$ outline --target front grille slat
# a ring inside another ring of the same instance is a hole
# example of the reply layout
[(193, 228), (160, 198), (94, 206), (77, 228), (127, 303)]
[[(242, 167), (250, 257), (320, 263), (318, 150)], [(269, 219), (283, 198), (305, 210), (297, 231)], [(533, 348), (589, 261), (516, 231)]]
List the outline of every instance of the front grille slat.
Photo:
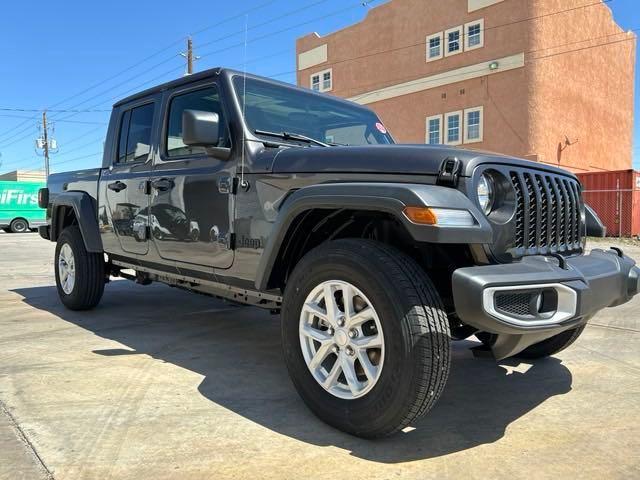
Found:
[(579, 184), (575, 180), (551, 173), (533, 173), (526, 170), (511, 170), (509, 174), (515, 193), (515, 204), (516, 209), (513, 241), (510, 252), (517, 257), (525, 255), (557, 253), (571, 253), (581, 251), (580, 211), (581, 197)]

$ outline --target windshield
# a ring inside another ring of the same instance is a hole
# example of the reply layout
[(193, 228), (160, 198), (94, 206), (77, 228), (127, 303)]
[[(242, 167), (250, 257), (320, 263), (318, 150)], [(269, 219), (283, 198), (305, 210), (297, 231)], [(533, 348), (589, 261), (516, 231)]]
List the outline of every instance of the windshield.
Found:
[[(246, 104), (244, 108), (247, 125), (252, 132), (286, 133), (304, 136), (329, 145), (354, 145), (387, 144), (394, 142), (376, 115), (371, 111), (334, 100), (328, 96), (280, 86), (252, 78), (246, 78)], [(234, 80), (234, 85), (242, 108), (244, 81), (239, 75)], [(296, 139), (286, 138), (287, 143)], [(274, 141), (273, 136), (269, 136), (269, 141)], [(266, 136), (261, 133), (257, 136)]]

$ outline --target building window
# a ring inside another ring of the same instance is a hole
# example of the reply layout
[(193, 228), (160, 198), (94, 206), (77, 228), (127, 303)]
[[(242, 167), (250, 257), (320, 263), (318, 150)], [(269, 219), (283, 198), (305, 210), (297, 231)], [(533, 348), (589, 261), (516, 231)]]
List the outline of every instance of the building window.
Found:
[(316, 91), (319, 91), (320, 89), (320, 75), (312, 75), (311, 80), (311, 88)]
[(445, 114), (445, 133), (444, 131), (445, 142), (444, 143), (448, 145), (460, 145), (462, 142), (462, 137), (461, 133), (462, 125), (462, 114), (461, 110), (456, 112), (452, 112)]
[(465, 24), (465, 50), (473, 50), (484, 46), (484, 21), (485, 20), (481, 19), (476, 21)]
[(427, 131), (426, 140), (426, 144), (442, 144), (442, 115), (437, 115), (426, 118), (426, 133)]
[(464, 143), (475, 143), (483, 141), (483, 107), (477, 107), (473, 108), (465, 109), (464, 113), (465, 121), (465, 126)]
[(459, 26), (445, 31), (445, 56), (455, 55), (461, 53), (463, 49), (463, 26)]
[(312, 74), (310, 78), (310, 83), (311, 89), (316, 91), (323, 92), (331, 91), (333, 86), (332, 83), (332, 68), (324, 71)]
[(426, 56), (427, 62), (443, 58), (443, 34), (444, 33), (440, 32), (435, 34), (428, 36), (426, 40), (427, 49)]

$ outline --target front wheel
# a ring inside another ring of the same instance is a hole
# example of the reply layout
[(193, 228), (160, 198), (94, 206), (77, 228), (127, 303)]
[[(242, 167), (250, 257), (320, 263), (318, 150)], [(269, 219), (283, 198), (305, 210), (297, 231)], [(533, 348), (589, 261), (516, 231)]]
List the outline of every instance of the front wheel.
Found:
[(103, 255), (99, 253), (87, 252), (80, 230), (77, 226), (70, 226), (65, 229), (58, 239), (55, 254), (55, 272), (58, 295), (65, 306), (72, 310), (87, 310), (97, 306), (103, 294), (105, 282), (105, 269)]
[(346, 239), (326, 243), (310, 252), (299, 262), (289, 279), (285, 291), (282, 312), (282, 328), (284, 355), (294, 385), (305, 402), (318, 417), (337, 428), (352, 434), (367, 438), (386, 436), (396, 432), (430, 409), (438, 399), (447, 380), (450, 363), (450, 334), (447, 318), (440, 299), (430, 279), (414, 260), (396, 249), (380, 243), (366, 240)]

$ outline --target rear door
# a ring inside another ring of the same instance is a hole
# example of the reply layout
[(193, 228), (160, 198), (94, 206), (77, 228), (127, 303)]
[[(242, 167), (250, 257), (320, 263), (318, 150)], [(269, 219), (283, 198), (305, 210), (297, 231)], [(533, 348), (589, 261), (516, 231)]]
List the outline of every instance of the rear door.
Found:
[(232, 264), (234, 256), (231, 246), (231, 223), (233, 202), (230, 194), (235, 168), (235, 162), (214, 157), (201, 147), (188, 147), (182, 141), (182, 112), (187, 109), (215, 112), (219, 115), (221, 127), (221, 140), (219, 146), (231, 146), (225, 111), (218, 84), (208, 81), (166, 93), (163, 103), (163, 128), (151, 181), (150, 232), (160, 256), (164, 259), (202, 267), (229, 268)]
[(152, 152), (154, 124), (157, 109), (158, 99), (152, 97), (121, 108), (121, 112), (117, 129), (118, 135), (114, 158), (110, 167), (102, 172), (101, 180), (104, 190), (111, 225), (123, 251), (129, 253), (143, 255), (148, 252), (149, 192), (148, 182), (152, 166)]

